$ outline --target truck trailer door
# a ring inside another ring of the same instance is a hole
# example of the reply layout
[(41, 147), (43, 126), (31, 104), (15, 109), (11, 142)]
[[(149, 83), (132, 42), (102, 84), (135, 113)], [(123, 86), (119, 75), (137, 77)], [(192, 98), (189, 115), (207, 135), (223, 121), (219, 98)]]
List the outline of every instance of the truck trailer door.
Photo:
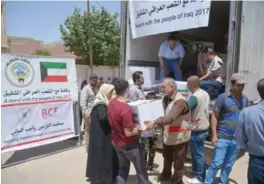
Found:
[(259, 79), (264, 77), (264, 18), (264, 1), (243, 1), (242, 6), (241, 27), (240, 44), (239, 65), (238, 69), (239, 73), (243, 73), (246, 77), (247, 81), (247, 85), (245, 87), (245, 93), (248, 97), (250, 101), (255, 101), (259, 100), (259, 96), (256, 88), (256, 84)]

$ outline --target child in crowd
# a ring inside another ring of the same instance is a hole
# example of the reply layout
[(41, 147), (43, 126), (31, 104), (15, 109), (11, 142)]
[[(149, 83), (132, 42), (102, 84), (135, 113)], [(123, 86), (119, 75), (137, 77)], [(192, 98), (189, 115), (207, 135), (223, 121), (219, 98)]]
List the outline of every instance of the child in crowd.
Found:
[[(141, 133), (140, 144), (142, 148), (144, 157), (147, 164), (147, 169), (150, 171), (152, 171), (154, 167), (154, 161), (156, 150), (156, 146), (155, 141), (156, 143), (156, 136), (154, 128), (153, 130), (151, 130), (144, 132)], [(151, 92), (147, 94), (146, 97), (147, 100), (153, 99), (157, 99), (157, 97), (155, 93), (153, 92)]]

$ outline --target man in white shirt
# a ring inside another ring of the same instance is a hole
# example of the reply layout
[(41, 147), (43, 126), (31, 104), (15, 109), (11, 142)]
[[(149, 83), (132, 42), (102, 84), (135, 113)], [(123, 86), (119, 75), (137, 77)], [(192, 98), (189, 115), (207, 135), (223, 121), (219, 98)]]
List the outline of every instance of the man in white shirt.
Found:
[(182, 73), (180, 68), (182, 64), (184, 55), (185, 55), (185, 51), (184, 48), (181, 43), (177, 41), (176, 37), (174, 35), (170, 35), (168, 38), (168, 40), (166, 40), (161, 44), (158, 55), (159, 57), (160, 64), (161, 70), (160, 80), (163, 81), (164, 78), (168, 77), (169, 73), (172, 72), (173, 74), (174, 79), (178, 81), (182, 81)]
[(224, 92), (223, 75), (222, 77), (223, 71), (223, 63), (222, 59), (217, 56), (211, 48), (208, 48), (207, 52), (208, 58), (211, 61), (206, 74), (200, 78), (201, 82), (201, 89), (202, 89), (209, 93), (211, 99), (213, 99), (217, 98), (218, 95)]
[(94, 74), (92, 74), (89, 78), (89, 84), (88, 84), (82, 89), (81, 94), (80, 100), (80, 104), (82, 111), (84, 119), (85, 125), (85, 139), (86, 151), (88, 148), (88, 143), (89, 143), (88, 139), (90, 131), (90, 123), (91, 125), (90, 119), (90, 115), (96, 95), (98, 91), (97, 85), (98, 81), (98, 76)]

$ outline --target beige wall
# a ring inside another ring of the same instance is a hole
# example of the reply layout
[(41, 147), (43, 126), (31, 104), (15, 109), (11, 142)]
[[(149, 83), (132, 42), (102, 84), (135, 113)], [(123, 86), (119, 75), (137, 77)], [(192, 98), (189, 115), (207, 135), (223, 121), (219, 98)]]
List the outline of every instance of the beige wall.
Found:
[(9, 37), (10, 47), (10, 53), (13, 54), (22, 54), (29, 55), (33, 54), (36, 50), (44, 50), (44, 46), (42, 41), (36, 40), (32, 39), (34, 38), (30, 38), (20, 37), (11, 36)]
[(8, 38), (6, 32), (6, 7), (5, 3), (2, 3), (1, 1), (1, 53), (5, 53), (9, 51)]
[[(113, 68), (106, 66), (94, 66), (93, 70), (95, 71), (93, 73), (97, 74), (99, 76), (105, 77), (104, 78), (105, 83), (108, 79), (109, 76), (111, 79), (111, 80), (119, 76), (119, 67)], [(91, 73), (89, 66), (85, 65), (76, 65), (76, 70), (78, 86), (80, 86), (83, 80), (88, 80)]]
[(57, 42), (53, 42), (45, 45), (46, 50), (48, 50), (52, 55), (53, 56), (68, 57), (75, 57), (75, 55), (73, 53), (69, 52), (67, 52), (66, 47), (65, 49), (64, 42), (62, 41), (55, 41)]
[(9, 37), (10, 49), (10, 53), (13, 54), (20, 54), (31, 55), (37, 50), (45, 50), (51, 53), (52, 56), (57, 57), (70, 57), (75, 58), (75, 56), (73, 53), (67, 52), (65, 47), (63, 41), (59, 41), (50, 43), (48, 44), (44, 44), (43, 41), (32, 39), (34, 38), (30, 38), (20, 37), (11, 36)]

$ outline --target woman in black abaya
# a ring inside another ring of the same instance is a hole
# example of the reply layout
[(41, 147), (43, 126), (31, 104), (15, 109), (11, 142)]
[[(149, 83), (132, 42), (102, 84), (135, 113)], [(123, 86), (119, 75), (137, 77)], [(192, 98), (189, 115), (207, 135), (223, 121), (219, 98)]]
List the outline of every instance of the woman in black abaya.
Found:
[(113, 96), (115, 92), (114, 90), (114, 86), (110, 84), (103, 84), (100, 88), (96, 96), (93, 108), (91, 112), (91, 123), (89, 143), (88, 154), (87, 166), (86, 171), (86, 177), (88, 177), (91, 184), (110, 184), (114, 183), (115, 179), (118, 174), (118, 159), (114, 149), (111, 142), (111, 128), (108, 121), (108, 117), (107, 106), (109, 101)]

